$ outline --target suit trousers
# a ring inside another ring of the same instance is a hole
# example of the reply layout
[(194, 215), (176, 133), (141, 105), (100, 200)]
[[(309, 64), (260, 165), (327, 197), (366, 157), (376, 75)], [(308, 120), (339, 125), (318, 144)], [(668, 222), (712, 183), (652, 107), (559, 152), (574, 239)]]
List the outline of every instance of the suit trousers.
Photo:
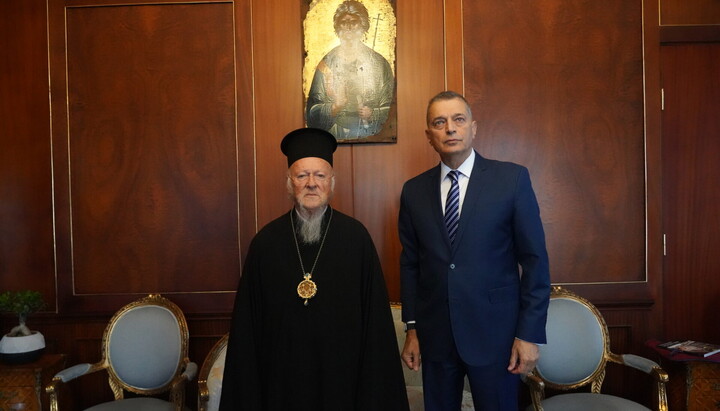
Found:
[(454, 354), (449, 358), (443, 361), (429, 361), (423, 358), (422, 365), (422, 374), (425, 411), (457, 411), (461, 409), (462, 394), (464, 385), (464, 376), (468, 377), (475, 410), (480, 411), (518, 411), (519, 376), (507, 371), (510, 358), (502, 359), (486, 366), (470, 366), (463, 361), (454, 349)]

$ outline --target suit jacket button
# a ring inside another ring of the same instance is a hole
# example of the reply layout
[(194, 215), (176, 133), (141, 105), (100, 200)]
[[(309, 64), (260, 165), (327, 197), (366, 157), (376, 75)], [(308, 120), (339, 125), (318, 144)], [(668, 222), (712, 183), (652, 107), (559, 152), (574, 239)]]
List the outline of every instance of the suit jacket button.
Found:
[(454, 269), (453, 270), (455, 269), (455, 264), (450, 264), (450, 269)]

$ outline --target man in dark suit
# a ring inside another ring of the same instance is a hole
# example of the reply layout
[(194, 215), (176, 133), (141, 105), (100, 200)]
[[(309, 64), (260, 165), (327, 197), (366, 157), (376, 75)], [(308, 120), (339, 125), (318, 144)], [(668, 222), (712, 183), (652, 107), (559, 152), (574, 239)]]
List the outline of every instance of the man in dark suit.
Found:
[(408, 330), (401, 358), (410, 369), (418, 370), (422, 361), (425, 410), (459, 410), (465, 375), (469, 381), (476, 410), (517, 410), (519, 376), (532, 370), (539, 356), (538, 344), (546, 343), (545, 328), (550, 289), (548, 258), (538, 204), (526, 168), (517, 164), (486, 159), (472, 149), (477, 128), (468, 103), (462, 95), (447, 90), (432, 98), (428, 104), (426, 137), (440, 156), (441, 164), (407, 181), (402, 190), (399, 218), (399, 234), (403, 248), (401, 258), (402, 316)]

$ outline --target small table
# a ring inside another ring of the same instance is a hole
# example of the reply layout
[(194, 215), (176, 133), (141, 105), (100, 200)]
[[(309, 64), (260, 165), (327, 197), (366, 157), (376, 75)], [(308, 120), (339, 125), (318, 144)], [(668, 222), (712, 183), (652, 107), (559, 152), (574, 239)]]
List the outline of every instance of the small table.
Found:
[(9, 365), (0, 363), (0, 410), (13, 410), (34, 411), (49, 410), (49, 404), (43, 388), (52, 380), (53, 376), (65, 367), (65, 354), (45, 354), (35, 362), (25, 364)]
[(670, 373), (670, 379), (667, 385), (669, 406), (669, 410), (685, 410), (689, 411), (720, 410), (720, 353), (707, 357), (702, 357), (679, 353), (675, 353), (657, 346), (661, 341), (651, 340), (645, 343), (660, 355), (662, 367)]

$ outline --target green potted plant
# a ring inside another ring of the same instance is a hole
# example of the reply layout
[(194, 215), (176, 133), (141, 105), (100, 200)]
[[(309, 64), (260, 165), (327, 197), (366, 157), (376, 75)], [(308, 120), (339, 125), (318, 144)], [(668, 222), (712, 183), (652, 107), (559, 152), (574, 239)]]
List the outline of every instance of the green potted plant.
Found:
[(36, 291), (27, 290), (25, 291), (7, 291), (0, 294), (0, 311), (14, 314), (18, 316), (19, 324), (11, 329), (9, 333), (4, 335), (0, 341), (0, 361), (13, 364), (25, 363), (34, 361), (40, 357), (45, 347), (44, 337), (40, 332), (31, 330), (26, 326), (27, 316), (41, 310), (46, 305), (41, 294)]

